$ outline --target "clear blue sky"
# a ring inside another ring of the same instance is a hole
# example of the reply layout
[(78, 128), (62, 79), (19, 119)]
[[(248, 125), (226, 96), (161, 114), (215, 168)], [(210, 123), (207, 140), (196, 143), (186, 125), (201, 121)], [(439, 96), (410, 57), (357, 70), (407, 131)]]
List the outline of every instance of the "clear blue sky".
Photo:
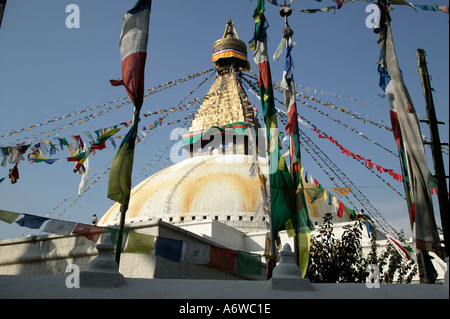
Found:
[[(111, 101), (127, 97), (123, 87), (112, 87), (108, 80), (121, 78), (120, 54), (118, 45), (124, 13), (134, 5), (135, 0), (82, 0), (60, 1), (52, 0), (32, 1), (8, 1), (0, 32), (0, 135)], [(307, 14), (294, 11), (289, 20), (297, 44), (293, 51), (296, 84), (323, 91), (328, 95), (297, 88), (298, 92), (344, 108), (369, 120), (390, 125), (387, 101), (379, 96), (382, 92), (378, 85), (377, 61), (380, 53), (376, 34), (365, 26), (367, 2), (347, 3), (334, 13)], [(149, 88), (212, 68), (211, 49), (213, 42), (221, 37), (228, 19), (232, 19), (240, 37), (246, 44), (252, 38), (254, 27), (252, 15), (257, 1), (239, 0), (154, 1), (151, 14), (145, 88)], [(100, 216), (114, 203), (106, 197), (108, 174), (103, 175), (116, 153), (110, 145), (91, 157), (91, 175), (89, 183), (98, 181), (77, 200), (77, 191), (81, 176), (72, 173), (73, 164), (63, 161), (52, 164), (20, 162), (19, 166), (20, 180), (13, 186), (7, 178), (0, 185), (0, 209), (51, 217), (90, 224), (93, 212)], [(391, 13), (393, 34), (399, 60), (409, 92), (421, 118), (425, 118), (426, 113), (417, 65), (416, 49), (421, 48), (426, 51), (438, 119), (447, 123), (440, 130), (441, 140), (448, 141), (449, 100), (449, 16), (442, 12), (415, 10), (406, 6), (397, 6)], [(329, 135), (335, 137), (342, 146), (386, 168), (401, 173), (398, 158), (351, 131), (356, 130), (387, 148), (396, 152), (392, 133), (309, 100), (312, 105), (345, 124), (347, 128), (299, 103), (299, 113)], [(403, 229), (408, 233), (408, 217), (405, 200), (362, 165), (345, 155), (331, 142), (318, 138), (317, 134), (301, 124), (302, 129), (360, 189), (381, 214), (398, 230)], [(84, 141), (89, 141), (85, 133), (131, 120), (133, 107), (129, 104), (77, 126), (71, 122), (121, 103), (117, 102), (70, 118), (0, 138), (0, 147), (24, 142), (54, 141), (55, 131), (62, 137), (69, 138), (72, 134), (81, 135)], [(172, 144), (167, 144), (170, 132), (175, 125), (155, 129), (136, 149), (133, 175), (135, 184), (159, 170), (167, 158)], [(175, 106), (204, 79), (206, 75), (145, 98), (142, 113)], [(269, 24), (269, 55), (273, 54), (281, 39), (283, 23), (277, 8), (266, 1), (266, 14)], [(302, 148), (303, 165), (324, 187), (335, 186)], [(17, 237), (40, 232), (0, 222), (0, 239)], [(80, 29), (66, 28), (66, 6), (72, 3), (80, 7)], [(296, 9), (320, 8), (334, 5), (334, 1), (294, 0), (291, 6)], [(280, 81), (284, 62), (270, 62), (275, 83)], [(211, 79), (185, 101), (204, 96), (212, 83)], [(384, 172), (381, 177), (403, 194), (403, 186)], [(186, 117), (187, 112), (174, 112), (167, 120), (172, 121)], [(0, 168), (0, 178), (7, 176), (12, 164)], [(142, 127), (152, 123), (157, 117), (142, 118)], [(260, 102), (248, 91), (249, 99), (260, 109)], [(69, 153), (65, 150), (56, 154), (54, 158), (67, 158)], [(422, 134), (429, 136), (428, 126), (421, 125)], [(253, 71), (257, 70), (249, 50), (249, 58)], [(448, 5), (448, 1), (436, 0), (437, 5)], [(428, 147), (430, 171), (434, 171)], [(349, 98), (357, 98), (369, 103), (355, 102)], [(417, 0), (414, 4), (427, 4), (422, 0)], [(444, 155), (444, 161), (448, 164), (448, 155)], [(435, 213), (439, 224), (439, 213)], [(124, 128), (119, 134), (127, 133)], [(329, 93), (339, 94), (338, 98)]]

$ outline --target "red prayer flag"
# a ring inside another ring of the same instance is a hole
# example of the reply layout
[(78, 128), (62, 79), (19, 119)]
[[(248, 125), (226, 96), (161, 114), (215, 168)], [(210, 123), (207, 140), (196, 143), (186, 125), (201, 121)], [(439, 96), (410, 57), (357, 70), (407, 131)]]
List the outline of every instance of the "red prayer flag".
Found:
[(78, 223), (74, 229), (73, 228), (72, 233), (76, 234), (81, 235), (92, 241), (97, 242), (97, 241), (102, 233), (103, 232), (103, 228), (98, 226), (91, 225)]
[(147, 49), (149, 22), (151, 6), (152, 0), (139, 0), (133, 9), (129, 10), (125, 16), (120, 41), (120, 46), (122, 66), (122, 80), (110, 80), (111, 84), (115, 86), (123, 85), (127, 92), (136, 109), (140, 110), (143, 103), (144, 89), (144, 72), (147, 53)]
[(343, 217), (344, 205), (341, 201), (339, 207), (337, 214), (338, 217), (341, 218)]
[(209, 267), (215, 268), (232, 271), (235, 271), (236, 267), (236, 263), (237, 251), (230, 249), (222, 248), (210, 245), (210, 254)]

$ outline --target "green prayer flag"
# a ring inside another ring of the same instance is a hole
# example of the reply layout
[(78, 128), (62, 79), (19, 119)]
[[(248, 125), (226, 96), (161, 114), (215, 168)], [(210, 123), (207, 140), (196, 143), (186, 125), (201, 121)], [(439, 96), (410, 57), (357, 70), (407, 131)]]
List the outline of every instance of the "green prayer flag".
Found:
[(254, 254), (238, 250), (237, 252), (236, 261), (236, 272), (241, 274), (250, 275), (261, 275), (261, 256), (258, 254)]
[(107, 197), (119, 203), (127, 205), (130, 198), (132, 179), (132, 171), (134, 158), (135, 140), (137, 135), (138, 121), (135, 121), (130, 130), (124, 138), (118, 150), (112, 163), (109, 176), (108, 191)]
[[(120, 231), (119, 229), (104, 227), (102, 231), (102, 237), (105, 236), (109, 235), (112, 243), (116, 248), (117, 244)], [(128, 233), (129, 232), (124, 230), (122, 233), (123, 234), (122, 241), (121, 250), (122, 252), (124, 248), (127, 241)]]
[(272, 229), (275, 235), (281, 230), (285, 230), (285, 224), (291, 217), (295, 211), (295, 196), (296, 188), (286, 167), (285, 161), (280, 162), (279, 138), (277, 118), (277, 112), (275, 106), (271, 73), (267, 50), (267, 38), (266, 31), (268, 24), (264, 15), (265, 8), (264, 1), (259, 0), (253, 15), (255, 22), (255, 30), (250, 49), (255, 51), (253, 55), (254, 60), (258, 67), (259, 72), (258, 77), (259, 89), (265, 126), (267, 134), (267, 151), (269, 166), (270, 198)]

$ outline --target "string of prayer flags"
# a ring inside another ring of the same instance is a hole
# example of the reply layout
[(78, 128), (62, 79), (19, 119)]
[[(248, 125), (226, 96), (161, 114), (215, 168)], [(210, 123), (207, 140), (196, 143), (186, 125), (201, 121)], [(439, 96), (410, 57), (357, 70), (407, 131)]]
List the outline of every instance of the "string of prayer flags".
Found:
[(413, 5), (416, 7), (421, 9), (425, 11), (441, 11), (445, 13), (449, 14), (449, 6), (439, 6), (435, 4), (431, 5)]
[[(234, 272), (245, 275), (261, 275), (261, 255), (243, 251), (224, 248), (213, 245), (178, 240), (129, 231), (123, 231), (122, 251), (125, 253), (136, 254), (144, 254), (151, 255), (153, 251), (155, 255), (174, 262), (186, 262), (197, 264), (207, 265), (210, 267)], [(10, 224), (15, 222), (21, 226), (34, 229), (39, 229), (44, 223), (48, 221), (43, 230), (43, 232), (65, 236), (69, 236), (71, 234), (83, 236), (89, 240), (97, 243), (101, 236), (109, 236), (114, 246), (116, 245), (119, 231), (119, 229), (86, 224), (62, 220), (22, 213), (18, 213), (4, 210), (0, 210), (0, 220)], [(22, 219), (17, 220), (22, 214)]]
[(343, 153), (352, 158), (357, 160), (364, 161), (366, 166), (370, 169), (373, 169), (374, 165), (380, 173), (387, 172), (391, 176), (397, 181), (401, 182), (403, 181), (403, 177), (401, 174), (395, 173), (392, 169), (388, 169), (381, 166), (373, 163), (370, 159), (365, 158), (360, 155), (356, 154), (345, 148), (340, 144), (338, 142), (336, 139), (319, 130), (315, 127), (311, 129), (318, 134), (320, 138), (327, 139), (340, 148), (342, 152)]
[[(308, 13), (325, 12), (334, 11), (336, 10), (336, 6), (331, 6), (327, 7), (318, 9), (293, 9), (295, 10), (302, 13)], [(268, 0), (268, 2), (276, 6), (280, 6), (282, 7), (284, 5), (277, 4), (279, 3), (275, 0)], [(289, 1), (292, 3), (293, 0)]]
[(341, 197), (349, 193), (350, 191), (350, 187), (333, 187), (329, 189), (336, 193), (339, 197)]
[(315, 9), (293, 9), (295, 10), (302, 13), (308, 13), (325, 12), (331, 12), (335, 13), (336, 7), (337, 6), (329, 6), (327, 7)]
[[(2, 138), (16, 134), (59, 121), (68, 118), (76, 117), (77, 115), (91, 111), (108, 105), (117, 103), (124, 100), (128, 100), (121, 103), (121, 104), (112, 106), (107, 109), (95, 114), (81, 118), (63, 126), (62, 127), (77, 125), (93, 119), (99, 116), (104, 115), (113, 110), (117, 110), (126, 105), (131, 103), (128, 96), (111, 101), (108, 101), (100, 105), (93, 105), (92, 107), (78, 111), (73, 112), (62, 116), (55, 117), (49, 120), (22, 128), (14, 130), (8, 133), (0, 135), (0, 138)], [(191, 80), (215, 70), (212, 68), (207, 70), (200, 72), (172, 81), (166, 82), (155, 87), (147, 89), (145, 92), (144, 97), (149, 98), (149, 96), (185, 82)], [(67, 141), (63, 138), (55, 137), (60, 144), (61, 149), (63, 148), (61, 143), (67, 146)], [(53, 132), (61, 129), (61, 127), (52, 130)]]

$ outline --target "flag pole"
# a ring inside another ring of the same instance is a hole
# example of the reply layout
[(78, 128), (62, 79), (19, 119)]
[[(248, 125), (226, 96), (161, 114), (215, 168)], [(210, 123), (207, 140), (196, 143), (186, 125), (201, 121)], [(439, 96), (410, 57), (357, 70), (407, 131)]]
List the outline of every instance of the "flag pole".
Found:
[(134, 159), (134, 149), (136, 141), (137, 131), (137, 127), (144, 96), (144, 77), (145, 65), (147, 54), (148, 32), (152, 0), (138, 0), (133, 8), (126, 13), (123, 17), (124, 20), (119, 44), (121, 56), (122, 72), (122, 80), (110, 80), (112, 86), (124, 86), (134, 106), (132, 125), (131, 129), (124, 138), (118, 150), (111, 166), (108, 187), (108, 193), (107, 197), (120, 203), (120, 221), (116, 247), (116, 261), (119, 267), (122, 248), (125, 220), (130, 198), (132, 181), (131, 178)]
[(439, 208), (441, 220), (441, 224), (443, 229), (444, 249), (448, 257), (449, 253), (450, 241), (449, 226), (449, 210), (450, 208), (447, 187), (445, 169), (442, 154), (441, 144), (445, 144), (440, 142), (438, 124), (445, 124), (442, 122), (438, 122), (436, 115), (433, 99), (429, 73), (428, 72), (425, 49), (417, 49), (418, 66), (424, 95), (428, 120), (419, 120), (422, 122), (427, 122), (429, 126), (431, 137), (431, 141), (432, 155), (435, 172), (435, 178), (437, 183)]
[[(284, 5), (279, 10), (280, 16), (284, 18), (285, 25), (284, 28), (283, 36), (285, 36), (285, 33), (289, 27), (288, 24), (288, 18), (292, 13), (292, 9), (286, 3), (284, 0)], [(296, 219), (293, 224), (294, 233), (294, 246), (295, 260), (298, 267), (299, 265), (299, 258), (298, 235), (298, 227)], [(292, 179), (295, 183), (296, 175), (294, 166), (292, 150), (294, 149), (293, 140), (291, 134), (289, 134), (290, 154), (291, 154), (290, 159), (290, 171)], [(295, 211), (297, 211), (297, 199), (295, 202)], [(288, 41), (286, 41), (286, 50), (288, 46)], [(287, 110), (289, 107), (289, 105), (286, 105)]]
[[(128, 204), (121, 204), (120, 207), (120, 218), (119, 229), (116, 246), (116, 251), (115, 260), (118, 266), (120, 266), (120, 260), (122, 249), (123, 236), (125, 221), (126, 213), (128, 209)], [(139, 108), (134, 107), (133, 117), (132, 121), (132, 125), (137, 121), (139, 121), (140, 112)]]

